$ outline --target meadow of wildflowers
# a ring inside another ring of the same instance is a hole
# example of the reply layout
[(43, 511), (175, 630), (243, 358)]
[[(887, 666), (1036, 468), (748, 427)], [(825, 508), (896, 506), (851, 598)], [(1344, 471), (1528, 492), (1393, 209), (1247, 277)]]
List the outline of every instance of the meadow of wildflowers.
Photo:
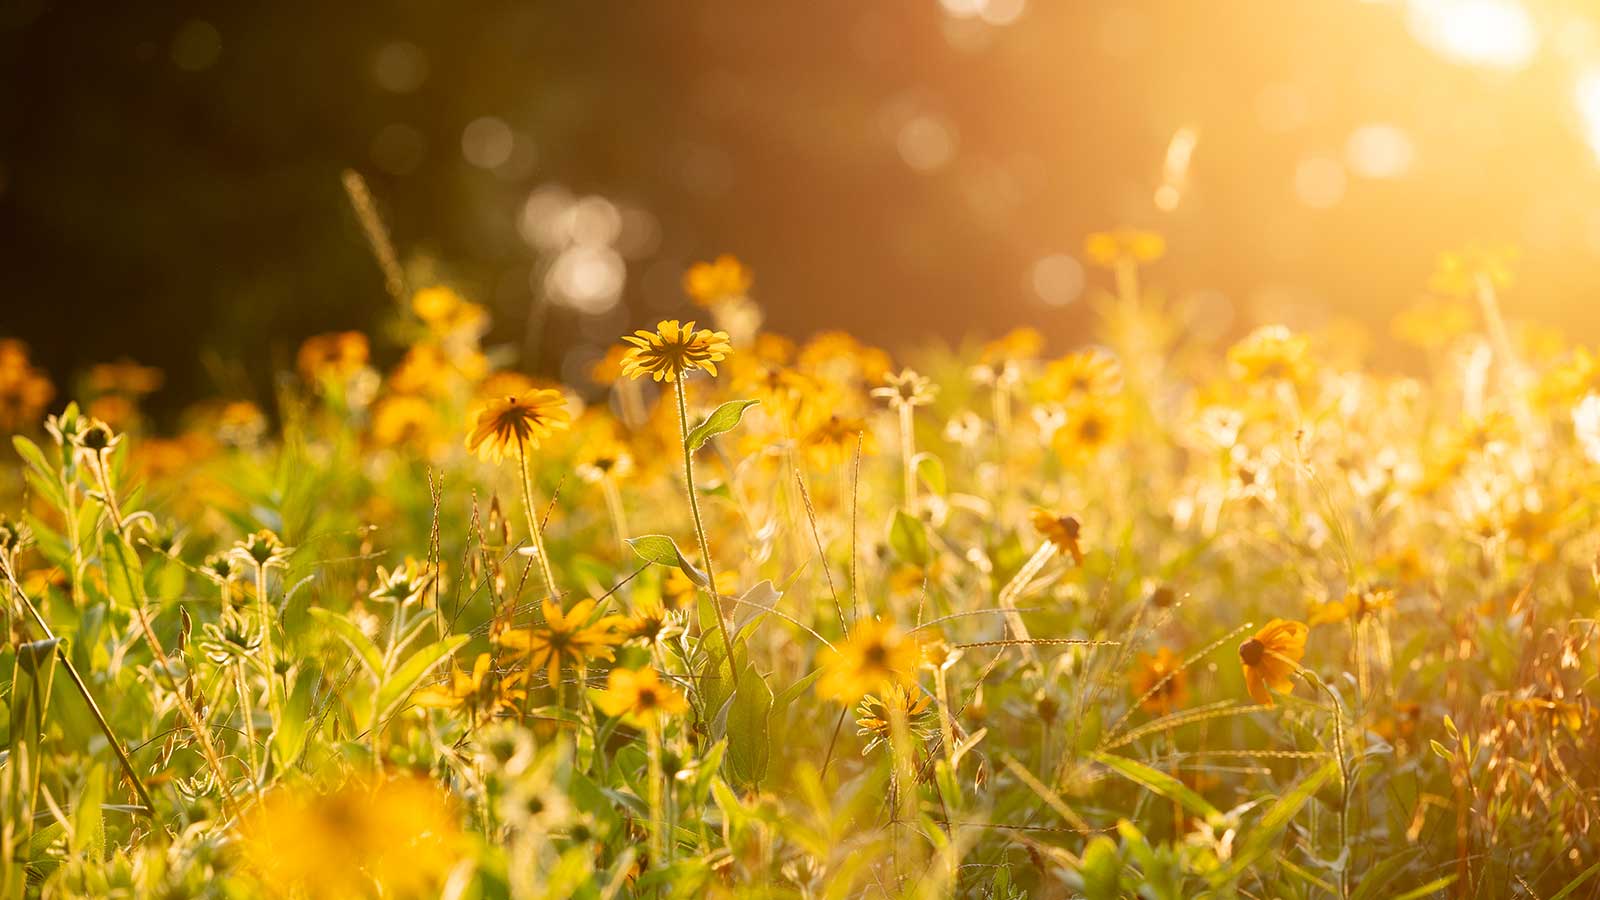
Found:
[(0, 591), (4, 612), (0, 897), (791, 897), (1382, 898), (1600, 897), (1600, 765), (1595, 707), (1600, 354), (1501, 313), (1515, 288), (1512, 253), (1482, 246), (1442, 257), (1423, 304), (1395, 316), (1395, 337), (1415, 347), (1416, 372), (1375, 371), (1351, 332), (1300, 333), (1265, 322), (1227, 347), (1192, 340), (1194, 311), (1168, 298), (1159, 235), (1119, 229), (1088, 237), (1098, 329), (1081, 347), (1051, 348), (1030, 328), (900, 359), (838, 331), (795, 340), (761, 330), (761, 282), (729, 256), (687, 271), (680, 318), (640, 324), (577, 385), (540, 381), (495, 363), (481, 345), (488, 314), (447, 284), (417, 284), (388, 259), (399, 364), (379, 372), (361, 332), (310, 338), (265, 405), (222, 396), (158, 434), (139, 406), (163, 373), (123, 359), (54, 386), (18, 341), (0, 342), (0, 424), (9, 436), (0, 473)]

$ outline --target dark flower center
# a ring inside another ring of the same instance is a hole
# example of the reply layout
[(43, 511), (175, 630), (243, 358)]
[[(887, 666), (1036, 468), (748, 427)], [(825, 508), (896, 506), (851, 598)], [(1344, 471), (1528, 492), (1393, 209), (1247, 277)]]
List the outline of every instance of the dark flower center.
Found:
[(1258, 666), (1266, 654), (1266, 646), (1258, 639), (1252, 638), (1240, 645), (1239, 652), (1242, 662), (1247, 666)]

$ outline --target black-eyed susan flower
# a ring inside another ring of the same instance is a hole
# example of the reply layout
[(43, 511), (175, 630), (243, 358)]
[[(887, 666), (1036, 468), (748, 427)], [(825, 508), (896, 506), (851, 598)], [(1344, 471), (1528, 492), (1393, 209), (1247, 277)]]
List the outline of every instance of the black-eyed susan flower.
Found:
[(863, 750), (864, 754), (891, 740), (895, 716), (901, 716), (911, 736), (924, 739), (933, 733), (932, 698), (913, 686), (909, 688), (902, 684), (894, 683), (888, 685), (881, 691), (882, 697), (871, 694), (865, 695), (858, 704), (856, 723), (859, 736), (869, 739)]
[(479, 408), (474, 427), (467, 437), (466, 446), (469, 451), (494, 461), (535, 448), (555, 432), (571, 427), (564, 396), (557, 390), (533, 389), (520, 394), (513, 394), (489, 400)]
[(634, 468), (634, 460), (626, 445), (612, 438), (593, 439), (580, 453), (574, 469), (581, 479), (592, 484), (623, 478), (632, 473)]
[(297, 355), (297, 367), (306, 381), (314, 383), (326, 380), (341, 382), (349, 379), (366, 367), (370, 354), (368, 340), (364, 334), (354, 331), (315, 335), (306, 339), (302, 344)]
[(1120, 406), (1110, 400), (1085, 399), (1066, 405), (1061, 423), (1051, 438), (1051, 445), (1061, 459), (1068, 464), (1079, 464), (1092, 459), (1119, 439), (1122, 432), (1123, 420)]
[(1161, 647), (1154, 654), (1140, 653), (1135, 660), (1134, 670), (1129, 681), (1130, 691), (1143, 710), (1159, 715), (1165, 715), (1185, 705), (1188, 698), (1187, 674), (1182, 667), (1182, 659), (1168, 647)]
[(389, 601), (404, 605), (410, 605), (420, 600), (436, 578), (436, 574), (431, 568), (408, 555), (401, 564), (391, 571), (379, 565), (377, 585), (368, 595), (372, 599)]
[(823, 698), (852, 704), (870, 692), (885, 690), (889, 684), (909, 685), (914, 681), (921, 654), (916, 641), (907, 636), (893, 623), (879, 619), (863, 619), (855, 624), (848, 638), (839, 644), (822, 650), (819, 659), (823, 672), (817, 683), (817, 693)]
[(911, 369), (905, 368), (897, 373), (888, 373), (883, 378), (884, 384), (871, 390), (871, 396), (886, 401), (893, 409), (907, 409), (932, 404), (938, 393), (938, 387), (930, 379)]
[(586, 599), (574, 604), (570, 610), (563, 611), (555, 600), (547, 598), (542, 603), (543, 621), (525, 628), (501, 633), (496, 640), (510, 650), (527, 653), (529, 670), (544, 668), (550, 684), (559, 685), (563, 666), (568, 664), (580, 673), (586, 670), (591, 660), (610, 660), (614, 658), (614, 647), (626, 638), (618, 627), (624, 622), (621, 616), (609, 615), (590, 622), (597, 603), (594, 599)]
[(1081, 524), (1077, 518), (1069, 515), (1062, 515), (1040, 507), (1034, 507), (1030, 512), (1030, 521), (1035, 530), (1059, 551), (1071, 555), (1075, 563), (1081, 565), (1083, 561), (1083, 552), (1080, 544)]
[(698, 305), (709, 308), (721, 302), (746, 296), (753, 283), (753, 275), (748, 267), (731, 254), (721, 254), (713, 261), (697, 262), (686, 271), (683, 278), (683, 289)]
[(1281, 619), (1273, 619), (1238, 648), (1249, 694), (1258, 703), (1268, 706), (1275, 705), (1270, 691), (1289, 692), (1293, 686), (1292, 677), (1299, 669), (1299, 660), (1304, 656), (1308, 627), (1305, 623)]
[(1072, 353), (1048, 364), (1040, 384), (1040, 392), (1044, 400), (1063, 403), (1094, 396), (1103, 396), (1115, 393), (1121, 389), (1122, 379), (1120, 364), (1111, 353), (1098, 349), (1090, 349)]
[(410, 701), (417, 706), (432, 709), (453, 709), (465, 707), (476, 713), (491, 714), (503, 709), (510, 709), (527, 694), (521, 686), (528, 677), (527, 671), (498, 675), (495, 671), (491, 654), (483, 653), (478, 655), (469, 673), (453, 663), (451, 676), (446, 682), (416, 691)]
[(1249, 383), (1287, 382), (1294, 384), (1304, 383), (1310, 377), (1311, 365), (1309, 356), (1310, 342), (1305, 336), (1296, 334), (1281, 325), (1266, 325), (1256, 329), (1229, 349), (1227, 357), (1232, 373), (1237, 380)]
[(635, 670), (616, 668), (609, 673), (606, 689), (595, 696), (595, 704), (609, 716), (624, 717), (637, 724), (648, 726), (653, 725), (659, 717), (682, 714), (688, 707), (684, 695), (673, 686), (662, 681), (654, 668), (647, 667)]
[(865, 421), (860, 418), (836, 415), (831, 415), (807, 431), (800, 442), (815, 465), (822, 468), (836, 467), (854, 456), (859, 442), (862, 454), (866, 456), (874, 454), (877, 449), (876, 437), (867, 429)]
[(201, 650), (209, 660), (220, 666), (240, 664), (253, 660), (259, 652), (263, 643), (263, 632), (246, 616), (232, 609), (224, 611), (218, 622), (203, 624), (202, 629)]
[(717, 374), (716, 363), (725, 359), (732, 351), (729, 336), (723, 332), (696, 328), (694, 322), (681, 323), (677, 320), (662, 320), (654, 331), (640, 330), (622, 339), (633, 346), (622, 359), (623, 374), (634, 379), (648, 376), (657, 381), (674, 382), (689, 373), (702, 369), (712, 375)]
[(1347, 621), (1357, 622), (1374, 615), (1393, 604), (1395, 597), (1393, 589), (1382, 587), (1372, 587), (1347, 592), (1342, 598), (1314, 605), (1307, 616), (1307, 625), (1312, 626)]
[(165, 381), (161, 369), (138, 364), (130, 359), (124, 358), (115, 362), (98, 364), (90, 368), (86, 380), (91, 391), (103, 394), (112, 393), (138, 397), (157, 391)]

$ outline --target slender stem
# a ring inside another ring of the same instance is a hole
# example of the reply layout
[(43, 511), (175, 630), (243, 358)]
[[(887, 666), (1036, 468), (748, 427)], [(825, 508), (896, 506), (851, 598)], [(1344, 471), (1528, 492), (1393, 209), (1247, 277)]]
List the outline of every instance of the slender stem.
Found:
[(953, 725), (950, 713), (946, 674), (946, 669), (942, 665), (934, 671), (935, 688), (942, 742), (944, 746), (946, 759), (953, 780), (959, 784), (955, 754)]
[(916, 485), (913, 407), (908, 403), (898, 403), (900, 439), (904, 485), (904, 501), (908, 512), (914, 508), (916, 496)]
[[(116, 735), (64, 649), (64, 644), (57, 643), (56, 647), (58, 659), (77, 690), (83, 698), (92, 716), (113, 750), (126, 776), (133, 786), (147, 816), (154, 817), (155, 809), (153, 800), (128, 753)], [(48, 640), (55, 640), (56, 636), (46, 620), (25, 594), (8, 564), (0, 564), (15, 594)]]
[(726, 655), (730, 668), (734, 665), (734, 652), (731, 627), (727, 621), (716, 586), (712, 556), (703, 524), (694, 478), (693, 452), (688, 441), (689, 429), (686, 398), (681, 377), (674, 381), (684, 456), (684, 467), (687, 493), (700, 550), (712, 606), (716, 614), (718, 627), (722, 634), (725, 647)]
[(525, 445), (519, 440), (517, 447), (524, 508), (541, 576), (545, 584), (547, 596), (556, 596), (556, 582), (548, 557), (543, 538), (543, 530), (539, 523), (533, 500), (531, 481)]
[(258, 795), (263, 774), (258, 764), (256, 752), (256, 733), (253, 720), (253, 712), (250, 700), (244, 665), (235, 664), (235, 684), (247, 740), (247, 760), (251, 773), (251, 783)]
[(653, 866), (661, 866), (667, 862), (667, 846), (663, 797), (663, 781), (661, 725), (658, 720), (646, 726), (648, 758), (648, 800), (651, 823), (650, 834), (650, 850)]
[[(1339, 764), (1340, 782), (1340, 799), (1338, 820), (1341, 855), (1349, 850), (1348, 817), (1350, 773), (1344, 747), (1342, 707), (1338, 696), (1331, 687), (1309, 670), (1300, 669), (1329, 699), (1333, 716), (1335, 753)], [(1350, 895), (1349, 877), (1350, 861), (1347, 857), (1340, 869), (1340, 896), (1347, 899)]]
[(625, 511), (618, 488), (610, 476), (600, 479), (601, 491), (620, 547), (626, 553), (628, 549), (626, 542), (628, 531)]

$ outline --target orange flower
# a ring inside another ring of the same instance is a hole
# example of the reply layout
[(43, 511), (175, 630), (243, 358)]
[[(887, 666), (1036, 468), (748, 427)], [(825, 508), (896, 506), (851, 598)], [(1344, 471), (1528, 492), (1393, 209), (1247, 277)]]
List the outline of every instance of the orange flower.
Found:
[(541, 441), (558, 430), (566, 430), (570, 424), (563, 395), (556, 390), (536, 389), (487, 401), (478, 411), (475, 425), (466, 442), (467, 449), (495, 462), (514, 451), (519, 453), (537, 447)]
[(671, 685), (661, 681), (657, 670), (648, 667), (636, 670), (616, 668), (609, 673), (607, 689), (595, 696), (595, 704), (610, 717), (626, 717), (638, 724), (653, 725), (658, 716), (680, 714), (688, 709), (684, 695)]
[(1239, 653), (1249, 694), (1256, 702), (1268, 706), (1275, 705), (1269, 689), (1287, 693), (1293, 689), (1292, 675), (1299, 670), (1299, 661), (1304, 655), (1308, 626), (1300, 622), (1274, 618), (1252, 637), (1240, 646)]
[(1074, 517), (1069, 515), (1058, 515), (1041, 507), (1034, 507), (1030, 513), (1030, 519), (1033, 526), (1048, 542), (1055, 545), (1057, 549), (1070, 554), (1078, 565), (1082, 565), (1084, 557), (1079, 541), (1081, 532), (1080, 522)]
[(686, 293), (699, 305), (709, 307), (720, 302), (745, 296), (753, 283), (753, 277), (749, 269), (732, 255), (722, 254), (714, 261), (696, 263), (687, 270), (683, 279), (683, 286)]
[(1188, 698), (1187, 676), (1182, 667), (1182, 659), (1168, 647), (1162, 647), (1154, 654), (1140, 653), (1135, 661), (1136, 667), (1130, 679), (1130, 688), (1144, 710), (1158, 714), (1167, 714), (1184, 705)]

